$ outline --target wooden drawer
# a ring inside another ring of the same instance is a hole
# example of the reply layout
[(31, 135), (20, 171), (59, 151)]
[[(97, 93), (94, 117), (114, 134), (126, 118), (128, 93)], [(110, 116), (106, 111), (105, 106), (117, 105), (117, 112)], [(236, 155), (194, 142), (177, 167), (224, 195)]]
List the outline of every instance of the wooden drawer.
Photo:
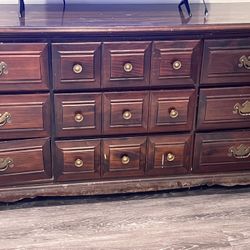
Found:
[(49, 139), (33, 139), (31, 140), (9, 141), (0, 142), (0, 185), (3, 186), (17, 184), (23, 184), (27, 182), (39, 182), (43, 180), (47, 180), (51, 178), (51, 174), (50, 143)]
[(202, 71), (201, 84), (223, 84), (242, 83), (246, 83), (250, 84), (250, 38), (246, 38), (242, 39), (223, 39), (209, 40), (205, 41), (204, 46), (204, 51), (203, 64)]
[(144, 174), (144, 170), (146, 162), (146, 137), (135, 137), (131, 138), (111, 139), (104, 139), (103, 142), (103, 177), (112, 177), (141, 176)]
[(48, 136), (50, 132), (50, 99), (49, 94), (28, 94), (26, 95), (4, 95), (0, 96), (0, 139), (13, 138), (20, 138), (39, 137)]
[(150, 97), (149, 127), (149, 132), (160, 132), (183, 131), (188, 131), (192, 129), (193, 125), (196, 98), (195, 97), (195, 90), (171, 90), (167, 91), (159, 91), (151, 92)]
[(20, 43), (9, 44), (7, 43), (0, 43), (0, 91), (16, 91), (27, 90), (25, 91), (34, 90), (43, 90), (48, 89), (48, 53), (47, 44), (43, 43), (30, 44)]
[(151, 86), (164, 85), (168, 86), (187, 85), (193, 85), (197, 83), (200, 70), (201, 51), (200, 40), (185, 40), (179, 41), (157, 41), (153, 43), (152, 61)]
[(92, 135), (96, 135), (101, 133), (101, 94), (93, 93), (89, 94), (55, 94), (55, 100), (56, 132), (56, 136), (71, 136)]
[(223, 172), (245, 170), (250, 170), (250, 131), (246, 131), (240, 132), (232, 131), (234, 132), (226, 132), (201, 134), (197, 134), (196, 136), (194, 162), (194, 171), (203, 173), (210, 172)]
[(54, 170), (56, 179), (59, 181), (76, 180), (95, 179), (100, 177), (100, 158), (101, 160), (100, 153), (100, 140), (81, 140), (77, 141), (55, 141), (56, 152), (54, 161), (56, 167)]
[(147, 130), (148, 110), (149, 96), (148, 92), (125, 92), (121, 93), (105, 93), (103, 97), (104, 106), (103, 123), (103, 129), (104, 133), (109, 134), (133, 133), (146, 132)]
[(100, 47), (101, 43), (61, 43), (57, 44), (53, 44), (52, 47), (53, 67), (54, 83), (55, 89), (93, 89), (100, 88)]
[(102, 70), (103, 87), (121, 87), (125, 88), (139, 86), (145, 86), (149, 85), (150, 59), (150, 42), (107, 42), (103, 44)]
[(197, 128), (201, 130), (204, 129), (214, 129), (235, 128), (239, 128), (250, 127), (250, 87), (243, 87), (241, 88), (227, 88), (217, 89), (219, 88), (211, 89), (204, 89), (200, 90), (200, 96), (198, 117)]
[(190, 135), (170, 135), (166, 136), (153, 136), (149, 137), (148, 142), (148, 161), (146, 174), (151, 175), (167, 175), (184, 174), (188, 172), (190, 168), (190, 165), (192, 157), (192, 140)]

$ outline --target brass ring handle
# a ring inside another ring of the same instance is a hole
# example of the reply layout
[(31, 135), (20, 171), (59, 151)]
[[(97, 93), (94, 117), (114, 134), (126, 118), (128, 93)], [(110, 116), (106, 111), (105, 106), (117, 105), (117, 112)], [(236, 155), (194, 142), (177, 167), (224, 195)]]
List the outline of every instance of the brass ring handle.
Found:
[(172, 108), (169, 113), (169, 116), (174, 119), (175, 117), (176, 119), (179, 115), (178, 111), (174, 108)]
[(80, 74), (83, 70), (83, 66), (80, 64), (75, 64), (73, 67), (73, 72), (77, 74)]
[(167, 161), (170, 162), (174, 161), (175, 159), (175, 155), (172, 153), (168, 153), (167, 156)]
[(130, 120), (132, 118), (132, 114), (131, 111), (127, 110), (128, 111), (124, 111), (122, 115), (124, 120)]
[(242, 144), (238, 146), (239, 147), (235, 146), (230, 147), (228, 151), (228, 155), (229, 157), (233, 157), (237, 159), (245, 159), (250, 157), (250, 146), (244, 145)]
[(125, 72), (129, 73), (130, 72), (133, 70), (133, 65), (130, 63), (125, 63), (123, 67)]
[(250, 56), (246, 57), (248, 56), (242, 55), (244, 56), (240, 57), (239, 61), (240, 63), (238, 65), (239, 69), (240, 68), (244, 67), (245, 69), (250, 70)]
[(6, 63), (4, 62), (0, 62), (0, 76), (5, 75), (9, 74), (8, 73), (8, 67)]
[(0, 172), (4, 172), (5, 171), (10, 167), (10, 168), (13, 167), (14, 167), (14, 163), (13, 159), (12, 159), (9, 157), (5, 158), (0, 158)]
[(236, 103), (234, 106), (233, 114), (234, 112), (234, 114), (238, 114), (242, 116), (250, 116), (250, 101), (247, 101), (242, 104)]
[(130, 160), (129, 156), (125, 155), (123, 155), (121, 159), (121, 161), (123, 165), (127, 165), (130, 161)]
[(80, 123), (81, 122), (84, 120), (84, 116), (80, 113), (76, 113), (74, 118), (76, 122)]
[(84, 163), (83, 163), (82, 159), (78, 158), (77, 160), (76, 158), (74, 165), (75, 163), (75, 167), (79, 168), (83, 167)]
[(178, 70), (181, 69), (182, 65), (181, 61), (177, 60), (178, 61), (174, 61), (172, 65), (172, 66), (174, 70)]
[(8, 112), (3, 113), (5, 114), (0, 114), (0, 127), (3, 127), (5, 124), (10, 122), (11, 118), (11, 114)]

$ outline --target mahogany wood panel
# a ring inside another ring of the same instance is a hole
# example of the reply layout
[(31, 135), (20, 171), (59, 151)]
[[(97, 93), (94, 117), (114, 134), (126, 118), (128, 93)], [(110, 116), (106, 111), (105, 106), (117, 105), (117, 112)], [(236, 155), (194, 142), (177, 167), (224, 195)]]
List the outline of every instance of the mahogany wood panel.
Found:
[(191, 86), (198, 83), (199, 70), (201, 62), (201, 48), (199, 40), (176, 40), (172, 41), (157, 41), (153, 42), (152, 54), (151, 79), (151, 86), (161, 85), (170, 86), (187, 85)]
[(136, 133), (147, 132), (148, 115), (149, 97), (149, 93), (145, 91), (139, 92), (124, 92), (108, 93), (104, 93), (103, 98), (103, 132), (106, 134)]
[(50, 132), (50, 94), (28, 94), (24, 95), (0, 95), (0, 139), (19, 138), (40, 137), (49, 136)]
[(23, 90), (27, 91), (32, 90), (45, 90), (49, 88), (48, 73), (49, 73), (48, 62), (48, 49), (46, 43), (5, 43), (0, 43), (0, 64), (4, 64), (5, 69), (0, 75), (0, 92), (5, 91), (19, 91)]
[(200, 92), (199, 108), (197, 122), (197, 128), (202, 130), (203, 129), (215, 129), (238, 128), (250, 128), (250, 87), (244, 87), (238, 88), (221, 88), (201, 89)]
[(51, 179), (51, 163), (50, 144), (50, 140), (46, 138), (41, 139), (4, 141), (0, 142), (0, 186), (9, 186), (15, 184), (21, 184), (39, 182)]
[(100, 163), (101, 155), (100, 140), (80, 140), (76, 141), (55, 141), (56, 153), (54, 156), (54, 170), (57, 182), (58, 181), (83, 180), (87, 180), (100, 178)]
[(128, 138), (121, 138), (103, 139), (103, 154), (102, 158), (103, 164), (102, 163), (103, 169), (103, 174), (102, 172), (103, 177), (127, 177), (140, 176), (144, 175), (144, 171), (146, 163), (146, 137), (132, 137)]
[(189, 172), (191, 164), (192, 156), (192, 139), (191, 135), (164, 135), (162, 136), (150, 136), (148, 139), (147, 165), (146, 174), (149, 175), (160, 175), (158, 176), (170, 175), (185, 174)]
[[(212, 84), (219, 85), (236, 83), (239, 84), (245, 83), (250, 84), (250, 38), (240, 39), (223, 39), (205, 40), (204, 46), (204, 50), (202, 71), (201, 80), (201, 84)], [(244, 55), (247, 61), (245, 65), (241, 63), (241, 59)]]
[[(149, 85), (150, 62), (151, 42), (134, 42), (136, 41), (125, 42), (106, 42), (103, 44), (102, 63), (102, 83), (104, 88), (109, 87), (124, 87), (122, 88), (141, 86), (145, 86)], [(125, 70), (127, 64), (128, 66), (127, 71)]]
[(196, 136), (194, 156), (194, 172), (204, 173), (213, 172), (219, 172), (223, 173), (231, 171), (250, 170), (250, 131), (246, 130), (245, 131), (239, 132), (240, 131), (210, 133), (198, 134)]
[(153, 91), (150, 93), (149, 116), (149, 132), (161, 132), (184, 131), (188, 131), (192, 130), (195, 111), (196, 101), (196, 91), (193, 89), (188, 89), (186, 90), (175, 90), (157, 91)]
[(101, 132), (101, 94), (97, 93), (80, 93), (76, 94), (55, 94), (55, 118), (56, 136), (70, 136), (95, 135), (99, 135)]
[[(54, 83), (55, 89), (93, 89), (100, 88), (100, 47), (101, 43), (97, 42), (95, 43), (64, 43), (52, 44), (53, 65), (53, 69)], [(74, 67), (77, 67), (78, 65), (82, 68), (75, 72), (74, 71)]]

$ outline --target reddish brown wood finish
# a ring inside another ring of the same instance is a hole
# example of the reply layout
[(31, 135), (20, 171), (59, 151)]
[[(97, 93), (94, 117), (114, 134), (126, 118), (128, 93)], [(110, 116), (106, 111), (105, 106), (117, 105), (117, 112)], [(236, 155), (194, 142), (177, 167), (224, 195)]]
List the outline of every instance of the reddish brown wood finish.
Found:
[(16, 141), (8, 141), (0, 142), (0, 166), (8, 157), (12, 162), (8, 165), (2, 166), (0, 170), (0, 186), (10, 186), (14, 184), (22, 184), (39, 182), (51, 179), (51, 164), (50, 145), (50, 140), (45, 138), (43, 139), (22, 140)]
[(101, 157), (100, 140), (81, 140), (77, 141), (56, 141), (55, 145), (56, 149), (55, 161), (54, 162), (56, 166), (55, 171), (56, 180), (59, 181), (82, 180), (88, 180), (100, 178), (100, 161)]
[(198, 117), (197, 128), (201, 130), (214, 129), (237, 128), (250, 128), (250, 111), (246, 111), (245, 113), (241, 113), (237, 107), (244, 109), (244, 103), (247, 107), (246, 101), (250, 103), (250, 87), (243, 87), (239, 88), (226, 88), (200, 89), (200, 95)]
[(14, 43), (16, 44), (8, 43), (0, 43), (0, 62), (4, 62), (6, 64), (7, 70), (6, 74), (0, 75), (0, 92), (7, 91), (19, 91), (26, 90), (24, 91), (37, 90), (45, 90), (49, 88), (48, 83), (48, 75), (49, 71), (48, 64), (48, 49), (46, 43)]
[[(61, 43), (52, 45), (53, 62), (53, 67), (54, 83), (55, 89), (93, 89), (100, 88), (100, 44), (102, 44), (98, 42), (96, 43)], [(73, 67), (78, 64), (82, 66), (82, 71), (78, 73), (74, 73)]]

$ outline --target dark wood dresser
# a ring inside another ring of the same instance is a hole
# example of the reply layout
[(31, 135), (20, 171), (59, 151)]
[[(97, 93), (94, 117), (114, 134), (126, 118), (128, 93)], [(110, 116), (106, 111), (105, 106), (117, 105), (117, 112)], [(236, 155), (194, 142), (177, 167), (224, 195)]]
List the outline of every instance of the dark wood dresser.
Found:
[(115, 6), (81, 5), (67, 6), (64, 13), (61, 6), (27, 6), (25, 17), (18, 19), (16, 5), (2, 5), (0, 13), (0, 201), (12, 201), (40, 196), (88, 195), (151, 191), (192, 187), (204, 185), (250, 185), (250, 3), (238, 4), (214, 4), (209, 6), (209, 17), (204, 19), (202, 5), (192, 5), (193, 17), (180, 16), (176, 5), (155, 5)]

